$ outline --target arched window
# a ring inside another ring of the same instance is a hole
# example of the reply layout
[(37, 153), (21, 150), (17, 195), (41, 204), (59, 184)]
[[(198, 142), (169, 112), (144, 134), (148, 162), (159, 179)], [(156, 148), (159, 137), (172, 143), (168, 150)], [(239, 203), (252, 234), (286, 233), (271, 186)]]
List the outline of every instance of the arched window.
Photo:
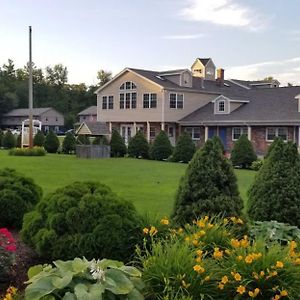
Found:
[(137, 105), (137, 98), (136, 87), (135, 83), (134, 83), (130, 81), (126, 81), (128, 82), (124, 82), (120, 87), (120, 109), (135, 109)]
[(126, 81), (128, 82), (124, 82), (120, 87), (120, 90), (135, 90), (136, 88), (136, 87), (135, 83), (131, 82), (132, 81)]

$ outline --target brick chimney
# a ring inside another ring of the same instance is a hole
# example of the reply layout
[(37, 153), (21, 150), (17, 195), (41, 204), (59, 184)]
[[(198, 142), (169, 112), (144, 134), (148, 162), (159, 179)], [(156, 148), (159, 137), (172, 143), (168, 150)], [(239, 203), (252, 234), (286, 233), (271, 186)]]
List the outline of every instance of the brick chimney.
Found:
[(218, 69), (217, 70), (217, 77), (216, 82), (218, 86), (224, 86), (224, 69), (220, 68)]

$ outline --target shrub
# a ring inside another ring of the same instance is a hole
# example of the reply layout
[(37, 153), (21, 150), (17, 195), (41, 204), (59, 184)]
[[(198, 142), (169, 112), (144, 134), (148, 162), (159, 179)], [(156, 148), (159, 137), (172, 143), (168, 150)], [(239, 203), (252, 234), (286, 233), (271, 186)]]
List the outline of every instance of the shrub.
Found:
[(155, 160), (161, 160), (168, 159), (168, 158), (172, 153), (173, 151), (172, 146), (168, 137), (165, 131), (161, 131), (156, 137), (150, 150), (150, 157)]
[(29, 245), (34, 247), (39, 254), (50, 259), (70, 259), (84, 256), (90, 259), (94, 257), (127, 260), (131, 257), (136, 243), (140, 240), (140, 232), (141, 220), (132, 204), (122, 200), (105, 185), (96, 183), (86, 183), (76, 182), (63, 188), (58, 189), (53, 193), (44, 198), (36, 207), (34, 211), (25, 215), (22, 231), (23, 240)]
[(2, 147), (3, 143), (3, 139), (4, 135), (2, 130), (0, 128), (0, 149)]
[(259, 171), (261, 168), (263, 164), (263, 161), (261, 160), (256, 160), (252, 162), (250, 169), (254, 170), (255, 171)]
[(44, 148), (42, 147), (35, 147), (31, 148), (14, 148), (9, 151), (9, 155), (16, 156), (45, 156), (46, 154), (46, 152)]
[(78, 135), (76, 140), (76, 144), (81, 145), (90, 145), (90, 140), (89, 136), (85, 135)]
[(117, 130), (113, 129), (110, 143), (111, 149), (111, 156), (114, 157), (124, 157), (124, 156), (127, 152), (126, 146), (124, 141), (123, 139)]
[(11, 131), (8, 130), (4, 135), (2, 141), (2, 146), (7, 149), (10, 149), (15, 147), (16, 145), (16, 139), (14, 135), (13, 135)]
[(35, 135), (33, 139), (33, 144), (34, 146), (43, 147), (45, 142), (45, 136), (43, 132), (39, 130)]
[(243, 207), (243, 202), (239, 195), (236, 178), (232, 166), (223, 155), (219, 146), (208, 139), (203, 148), (197, 151), (187, 168), (185, 175), (181, 179), (176, 196), (175, 204), (172, 216), (175, 222), (182, 224), (190, 222), (197, 217), (204, 214), (214, 215), (217, 214), (223, 214), (226, 216), (236, 216), (241, 215), (241, 211)]
[(57, 136), (53, 131), (49, 131), (47, 135), (46, 136), (44, 144), (45, 150), (49, 153), (55, 153), (57, 152), (60, 145), (60, 144), (59, 140)]
[(66, 154), (74, 153), (76, 149), (76, 139), (74, 135), (70, 132), (68, 132), (65, 137), (62, 144), (62, 152)]
[(148, 142), (144, 136), (143, 132), (139, 131), (138, 131), (135, 136), (130, 139), (128, 146), (128, 152), (129, 156), (137, 158), (141, 157), (142, 158), (148, 158), (149, 156), (149, 146)]
[(213, 143), (219, 146), (223, 154), (225, 153), (225, 149), (221, 139), (219, 138), (221, 137), (215, 136), (214, 135), (212, 139), (211, 139)]
[(96, 137), (95, 137), (93, 141), (93, 145), (109, 145), (109, 142), (106, 136), (98, 136)]
[(122, 262), (104, 259), (100, 261), (96, 260), (88, 261), (85, 259), (76, 258), (71, 261), (54, 261), (54, 267), (51, 265), (38, 265), (29, 269), (29, 284), (25, 291), (25, 299), (31, 300), (33, 299), (37, 300), (46, 298), (53, 299), (113, 299), (143, 300), (144, 298), (141, 293), (142, 286), (141, 275), (140, 271), (133, 267), (129, 266), (124, 266)]
[(251, 166), (252, 162), (256, 160), (258, 158), (257, 157), (254, 151), (251, 141), (249, 141), (246, 135), (241, 135), (239, 139), (235, 142), (231, 153), (231, 160), (234, 166), (242, 166), (242, 168), (248, 168)]
[(16, 250), (16, 244), (14, 239), (11, 233), (5, 228), (0, 228), (0, 282), (6, 281), (10, 281), (11, 268), (14, 262), (14, 253)]
[(190, 135), (186, 132), (184, 132), (179, 138), (177, 143), (174, 149), (173, 156), (173, 161), (179, 162), (179, 161), (187, 163), (191, 160), (196, 150), (195, 144), (194, 143)]
[(269, 221), (273, 220), (292, 225), (300, 226), (300, 221), (299, 217), (300, 213), (300, 160), (296, 145), (291, 143), (285, 143), (281, 140), (277, 140), (273, 147), (273, 149), (255, 178), (254, 182), (250, 188), (248, 194), (248, 201), (249, 205), (248, 214), (253, 220), (262, 221)]
[(22, 141), (22, 137), (20, 133), (19, 135), (17, 135), (16, 143), (16, 147), (17, 147), (21, 148), (22, 144), (21, 146)]
[(30, 211), (37, 202), (41, 199), (42, 193), (41, 188), (36, 185), (33, 180), (22, 175), (13, 170), (9, 169), (0, 170), (0, 227), (7, 227), (20, 228), (22, 224), (23, 216), (26, 212)]

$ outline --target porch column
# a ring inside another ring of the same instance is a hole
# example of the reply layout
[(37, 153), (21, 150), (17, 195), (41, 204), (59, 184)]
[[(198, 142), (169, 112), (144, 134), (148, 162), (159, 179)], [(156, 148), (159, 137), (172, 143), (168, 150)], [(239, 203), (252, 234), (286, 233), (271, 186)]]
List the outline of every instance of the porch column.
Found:
[(248, 140), (251, 141), (251, 126), (248, 126)]
[(109, 122), (109, 132), (111, 135), (112, 131), (112, 122)]
[[(298, 152), (300, 149), (300, 126), (298, 126)], [(300, 101), (299, 100), (299, 102), (300, 102)]]
[(134, 122), (133, 125), (133, 136), (136, 135), (137, 131), (136, 133), (137, 126), (136, 128), (136, 122)]
[(147, 121), (147, 141), (150, 142), (150, 122)]
[(204, 138), (205, 142), (208, 140), (208, 128), (209, 130), (208, 126), (205, 126), (205, 140)]
[(165, 123), (163, 122), (161, 122), (161, 130), (164, 131), (165, 131)]

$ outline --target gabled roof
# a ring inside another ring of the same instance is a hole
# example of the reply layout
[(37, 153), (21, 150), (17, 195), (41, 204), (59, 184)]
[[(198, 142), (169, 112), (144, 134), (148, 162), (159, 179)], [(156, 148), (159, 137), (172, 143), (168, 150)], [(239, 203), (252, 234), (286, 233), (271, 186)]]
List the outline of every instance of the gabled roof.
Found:
[(277, 80), (268, 81), (264, 80), (257, 80), (253, 81), (245, 80), (234, 79), (230, 79), (229, 81), (238, 85), (242, 86), (246, 88), (255, 88), (256, 86), (271, 85), (273, 84), (280, 85), (280, 82)]
[[(16, 109), (12, 110), (2, 116), (9, 117), (18, 117), (29, 116), (29, 109), (27, 108), (19, 108), (21, 109)], [(47, 107), (45, 108), (33, 108), (33, 115), (35, 116), (39, 116), (48, 111), (54, 108), (50, 107)]]
[(180, 120), (179, 123), (183, 125), (224, 125), (228, 124), (235, 125), (258, 125), (262, 124), (277, 125), (286, 125), (290, 124), (295, 125), (300, 125), (300, 112), (298, 112), (298, 102), (295, 98), (300, 92), (300, 86), (296, 87), (292, 87), (272, 88), (264, 89), (246, 90), (248, 95), (249, 103), (242, 104), (240, 107), (228, 114), (214, 114), (214, 103), (209, 103), (203, 107), (197, 110)]
[(78, 113), (79, 116), (90, 115), (97, 115), (97, 106), (91, 106)]
[(207, 64), (211, 59), (212, 58), (198, 58), (196, 59), (200, 60), (203, 65), (206, 66)]
[(77, 134), (84, 128), (89, 133), (88, 135), (96, 136), (105, 135), (109, 135), (109, 129), (106, 123), (102, 122), (83, 122), (78, 128), (76, 131), (76, 135)]

